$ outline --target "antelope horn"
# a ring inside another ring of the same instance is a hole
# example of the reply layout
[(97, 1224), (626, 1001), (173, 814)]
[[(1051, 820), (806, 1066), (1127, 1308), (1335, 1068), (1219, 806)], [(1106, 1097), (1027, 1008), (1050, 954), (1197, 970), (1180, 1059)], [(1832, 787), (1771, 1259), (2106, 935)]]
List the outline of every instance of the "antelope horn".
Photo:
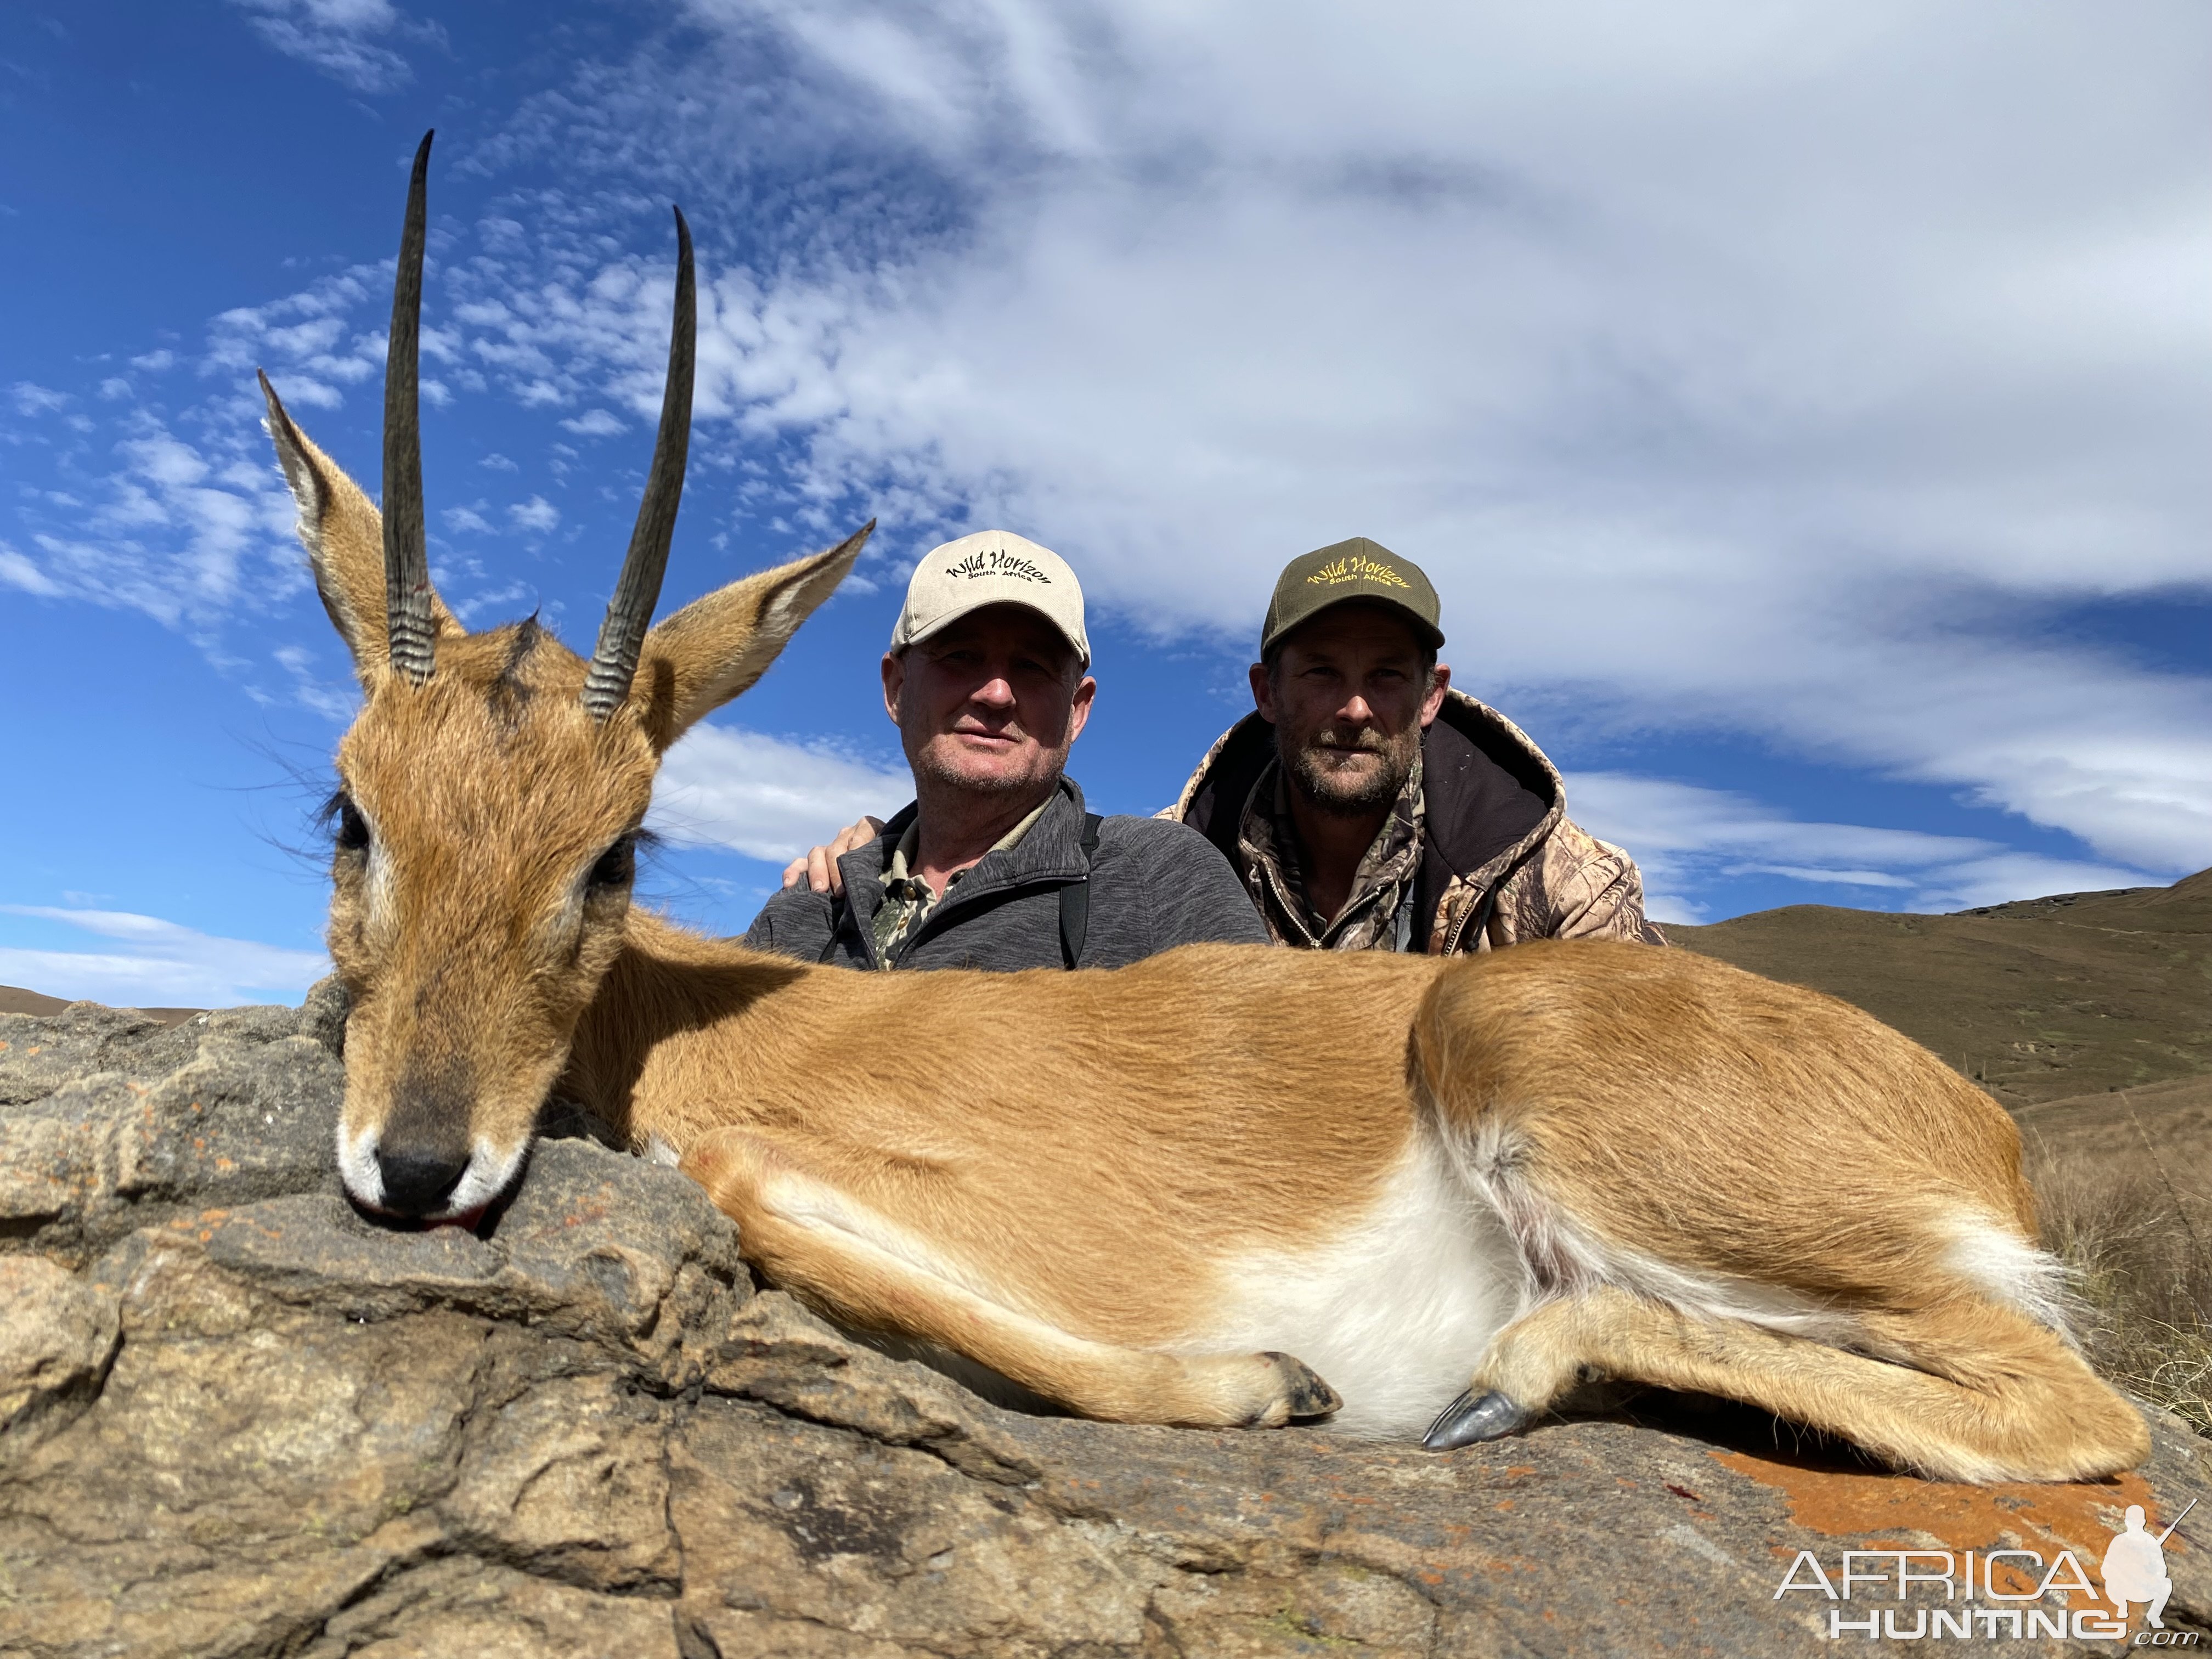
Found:
[(672, 325), (663, 404), (652, 465), (627, 556), (601, 629), (582, 694), (583, 706), (595, 720), (604, 721), (627, 697), (663, 580), (685, 472), (693, 388), (696, 345), (696, 296), (692, 245), (686, 222), (679, 208), (674, 214), (679, 246)]
[(388, 345), (385, 402), (382, 523), (387, 591), (387, 652), (392, 665), (417, 686), (428, 680), (434, 666), (435, 629), (427, 558), (422, 476), (418, 392), (419, 321), (426, 228), (426, 185), (433, 131), (424, 135), (414, 161), (397, 269)]

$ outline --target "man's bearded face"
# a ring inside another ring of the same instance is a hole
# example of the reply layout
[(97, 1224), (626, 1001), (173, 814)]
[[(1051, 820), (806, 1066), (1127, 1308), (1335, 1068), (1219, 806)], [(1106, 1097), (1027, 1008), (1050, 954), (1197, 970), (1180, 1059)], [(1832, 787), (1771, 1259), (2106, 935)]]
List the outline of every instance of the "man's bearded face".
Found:
[(1388, 807), (1404, 788), (1418, 757), (1423, 730), (1442, 701), (1443, 682), (1425, 671), (1425, 654), (1410, 623), (1393, 608), (1356, 601), (1329, 609), (1286, 639), (1271, 674), (1255, 668), (1253, 685), (1263, 714), (1274, 724), (1278, 751), (1293, 787), (1313, 806), (1333, 815), (1363, 817)]
[(1421, 728), (1417, 725), (1389, 735), (1371, 726), (1323, 726), (1292, 747), (1292, 733), (1278, 725), (1278, 748), (1294, 787), (1323, 812), (1348, 817), (1363, 817), (1391, 805), (1404, 789), (1419, 750)]

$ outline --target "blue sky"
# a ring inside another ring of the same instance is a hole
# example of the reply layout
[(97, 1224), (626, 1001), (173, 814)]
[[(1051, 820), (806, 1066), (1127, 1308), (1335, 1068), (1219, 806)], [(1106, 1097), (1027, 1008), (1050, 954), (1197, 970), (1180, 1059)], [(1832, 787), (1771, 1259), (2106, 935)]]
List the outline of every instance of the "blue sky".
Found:
[(0, 15), (0, 293), (8, 319), (0, 376), (0, 981), (112, 1000), (190, 1004), (295, 995), (319, 970), (323, 887), (311, 813), (353, 699), (345, 659), (304, 577), (251, 383), (265, 366), (303, 426), (374, 491), (384, 323), (408, 156), (434, 125), (424, 435), (434, 575), (467, 622), (541, 612), (576, 644), (597, 625), (649, 453), (672, 270), (667, 203), (684, 204), (701, 248), (702, 365), (694, 456), (666, 603), (882, 520), (867, 562), (760, 687), (671, 756), (657, 817), (672, 841), (648, 890), (688, 920), (741, 929), (791, 851), (905, 789), (874, 672), (911, 557), (937, 540), (997, 523), (1062, 551), (1090, 591), (1102, 697), (1073, 769), (1107, 810), (1152, 810), (1245, 703), (1243, 672), (1274, 570), (1306, 548), (1364, 533), (1424, 563), (1443, 594), (1455, 682), (1510, 712), (1564, 768), (1575, 817), (1639, 856), (1658, 915), (1703, 921), (1797, 901), (1934, 910), (2057, 890), (2168, 880), (2212, 860), (2212, 17), (2193, 3), (1939, 9), (1909, 4), (1238, 5), (362, 0), (29, 0)]

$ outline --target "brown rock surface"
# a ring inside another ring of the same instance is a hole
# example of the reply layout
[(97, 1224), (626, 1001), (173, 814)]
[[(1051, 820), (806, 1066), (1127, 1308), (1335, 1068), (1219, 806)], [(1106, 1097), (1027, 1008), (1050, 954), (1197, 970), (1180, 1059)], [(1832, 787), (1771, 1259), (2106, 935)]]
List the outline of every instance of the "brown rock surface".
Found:
[(55, 1426), (72, 1401), (88, 1402), (104, 1381), (120, 1336), (115, 1297), (77, 1278), (61, 1264), (41, 1255), (0, 1257), (0, 1434), (9, 1437), (11, 1444), (26, 1444)]
[[(2100, 1486), (1971, 1489), (1873, 1472), (1748, 1413), (1663, 1397), (1448, 1455), (1346, 1442), (1323, 1431), (1212, 1433), (1107, 1425), (1000, 1411), (938, 1374), (857, 1344), (746, 1275), (729, 1224), (683, 1176), (578, 1139), (542, 1143), (515, 1200), (482, 1231), (392, 1232), (358, 1218), (329, 1183), (329, 1153), (341, 1079), (331, 1007), (313, 998), (307, 1011), (234, 1010), (175, 1029), (79, 1005), (55, 1019), (0, 1018), (0, 1652), (23, 1656), (1114, 1656), (1771, 1654), (1826, 1650), (1829, 1601), (1775, 1590), (1802, 1549), (1836, 1573), (1844, 1549), (2075, 1550), (2092, 1571), (2130, 1501), (2166, 1520), (2203, 1492), (2206, 1445), (2162, 1419), (2147, 1468)], [(2212, 1564), (2194, 1516), (2168, 1546), (2172, 1629), (2201, 1632), (2212, 1614)], [(2021, 1638), (2008, 1651), (2087, 1651), (2111, 1644)]]

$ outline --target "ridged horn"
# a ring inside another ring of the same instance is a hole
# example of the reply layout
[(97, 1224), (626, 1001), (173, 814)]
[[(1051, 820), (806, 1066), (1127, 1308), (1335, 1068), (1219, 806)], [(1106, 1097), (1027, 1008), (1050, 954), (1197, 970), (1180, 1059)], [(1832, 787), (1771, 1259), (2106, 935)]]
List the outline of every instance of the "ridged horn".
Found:
[(382, 520), (386, 580), (388, 656), (392, 665), (417, 686), (428, 680), (434, 667), (435, 629), (427, 557), (422, 476), (418, 392), (419, 325), (426, 228), (427, 173), (434, 131), (424, 135), (415, 157), (395, 279), (385, 392)]
[(599, 634), (582, 694), (582, 704), (594, 720), (603, 721), (626, 700), (663, 580), (685, 472), (693, 391), (696, 344), (696, 296), (692, 243), (686, 222), (679, 208), (673, 212), (679, 248), (674, 309), (663, 404), (653, 460), (627, 556)]

